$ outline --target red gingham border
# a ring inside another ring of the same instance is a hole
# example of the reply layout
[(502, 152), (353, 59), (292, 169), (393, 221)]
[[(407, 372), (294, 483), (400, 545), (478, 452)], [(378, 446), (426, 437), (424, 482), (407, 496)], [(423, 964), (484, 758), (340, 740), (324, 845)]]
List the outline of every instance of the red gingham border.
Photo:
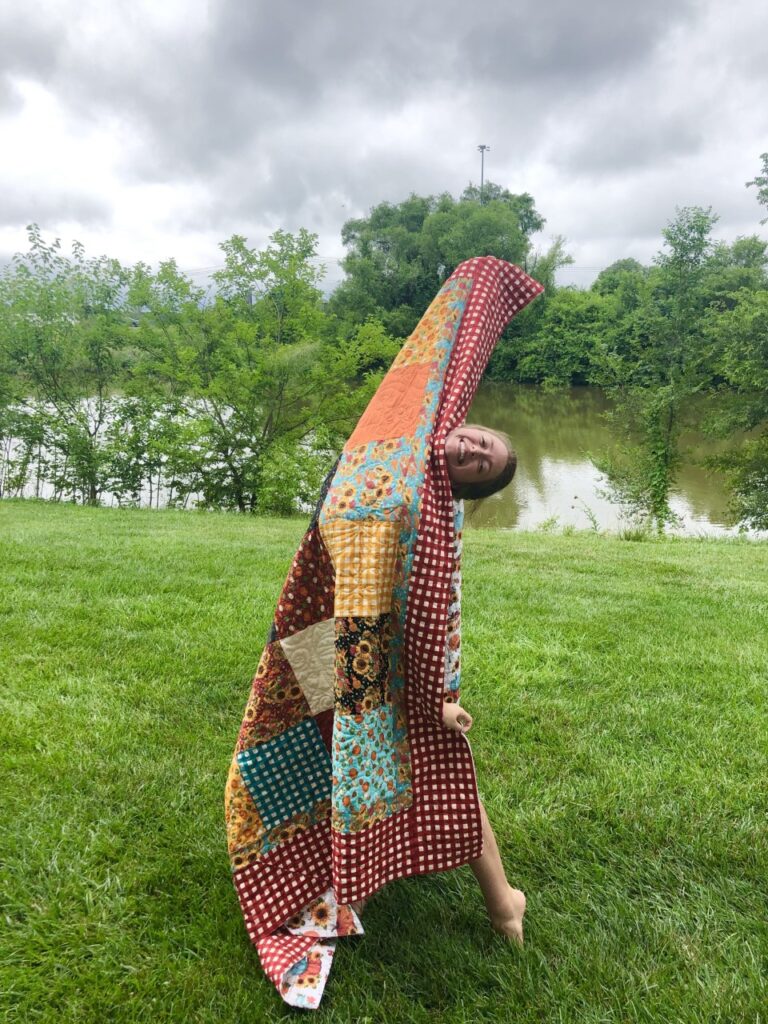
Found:
[(313, 936), (297, 935), (278, 931), (275, 935), (266, 935), (257, 940), (257, 948), (260, 960), (267, 975), (278, 989), (286, 971), (304, 957), (318, 940)]
[(263, 856), (258, 861), (235, 872), (233, 877), (249, 937), (254, 942), (263, 935), (279, 927), (292, 915), (328, 889), (331, 884), (331, 850), (329, 821), (325, 820), (301, 832)]
[(472, 287), (449, 364), (433, 436), (413, 565), (409, 581), (405, 644), (407, 664), (408, 723), (414, 797), (412, 807), (360, 833), (342, 834), (332, 831), (334, 888), (340, 903), (363, 898), (393, 879), (416, 874), (446, 870), (476, 859), (482, 852), (482, 831), (474, 765), (467, 737), (442, 727), (446, 631), (454, 543), (453, 502), (445, 454), (445, 439), (450, 430), (463, 422), (495, 344), (511, 318), (544, 290), (520, 268), (492, 257), (480, 257), (461, 264), (451, 277), (472, 277)]

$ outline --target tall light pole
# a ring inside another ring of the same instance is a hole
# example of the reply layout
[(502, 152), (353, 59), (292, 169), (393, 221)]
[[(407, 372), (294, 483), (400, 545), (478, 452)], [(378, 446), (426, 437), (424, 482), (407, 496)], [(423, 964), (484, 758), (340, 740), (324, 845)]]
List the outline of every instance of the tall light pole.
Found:
[(481, 154), (481, 172), (480, 195), (480, 203), (483, 204), (484, 176), (484, 158), (485, 152), (490, 150), (490, 146), (483, 144), (481, 144), (477, 147)]

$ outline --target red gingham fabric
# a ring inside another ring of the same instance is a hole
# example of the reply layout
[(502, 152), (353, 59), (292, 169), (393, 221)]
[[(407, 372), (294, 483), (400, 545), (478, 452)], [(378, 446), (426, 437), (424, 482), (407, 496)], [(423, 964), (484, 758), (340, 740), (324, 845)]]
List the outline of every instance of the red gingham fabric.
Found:
[(473, 284), (448, 367), (436, 421), (422, 506), (417, 545), (409, 584), (406, 632), (406, 656), (408, 687), (408, 724), (412, 761), (414, 802), (408, 810), (361, 832), (346, 834), (333, 831), (333, 883), (339, 903), (365, 898), (393, 879), (457, 867), (477, 858), (482, 852), (481, 822), (473, 759), (467, 737), (442, 727), (447, 609), (449, 604), (454, 537), (452, 496), (445, 452), (446, 434), (463, 423), (494, 346), (510, 319), (544, 290), (520, 268), (493, 257), (478, 257), (461, 264), (450, 277), (472, 277)]
[(260, 959), (265, 972), (272, 982), (279, 988), (286, 971), (308, 953), (316, 943), (316, 938), (311, 935), (295, 935), (278, 932), (276, 934), (263, 936), (257, 941), (257, 947)]
[[(454, 508), (445, 453), (445, 437), (455, 427), (463, 423), (493, 348), (507, 323), (544, 289), (520, 268), (493, 257), (479, 257), (462, 263), (449, 278), (471, 279), (471, 287), (447, 367), (436, 416), (422, 494), (416, 545), (408, 586), (405, 640), (406, 694), (413, 798), (410, 806), (355, 833), (332, 830), (329, 817), (287, 839), (278, 846), (234, 872), (234, 881), (250, 938), (258, 949), (266, 972), (275, 983), (306, 953), (308, 938), (277, 931), (285, 921), (331, 887), (339, 905), (362, 899), (396, 878), (458, 867), (482, 854), (481, 822), (473, 759), (467, 738), (442, 726), (447, 621), (454, 548)], [(323, 713), (323, 735), (329, 739), (333, 710)]]

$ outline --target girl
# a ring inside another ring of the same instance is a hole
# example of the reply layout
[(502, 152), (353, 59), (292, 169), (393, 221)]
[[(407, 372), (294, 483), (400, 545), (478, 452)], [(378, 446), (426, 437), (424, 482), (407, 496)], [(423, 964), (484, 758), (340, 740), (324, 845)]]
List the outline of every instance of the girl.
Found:
[[(516, 456), (507, 435), (483, 426), (468, 424), (453, 430), (446, 437), (445, 452), (454, 500), (486, 498), (511, 483), (517, 464)], [(482, 826), (483, 854), (469, 864), (481, 888), (492, 928), (521, 945), (523, 941), (523, 917), (526, 905), (524, 892), (508, 885), (495, 836), (481, 800), (480, 807)], [(466, 734), (473, 724), (472, 716), (457, 702), (446, 700), (443, 706), (442, 723), (450, 730)], [(367, 899), (350, 904), (361, 915)]]
[(472, 754), (465, 736), (473, 719), (460, 705), (460, 569), (463, 498), (485, 497), (510, 482), (517, 462), (506, 438), (494, 431), (463, 423), (491, 351), (508, 321), (543, 290), (522, 269), (492, 257), (480, 257), (461, 263), (445, 283), (385, 375), (328, 476), (284, 584), (246, 706), (226, 785), (225, 808), (233, 880), (247, 929), (266, 972), (288, 1003), (314, 1009), (319, 1004), (338, 937), (363, 934), (358, 915), (368, 897), (395, 879), (471, 865), (485, 899), (493, 928), (521, 943), (525, 896), (507, 883), (493, 832), (478, 796)]

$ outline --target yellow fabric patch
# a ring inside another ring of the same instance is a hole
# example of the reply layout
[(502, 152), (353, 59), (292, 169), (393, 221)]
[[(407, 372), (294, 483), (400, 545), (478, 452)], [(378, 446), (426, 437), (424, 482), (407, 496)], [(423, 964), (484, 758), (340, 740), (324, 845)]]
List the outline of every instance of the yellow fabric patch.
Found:
[(456, 302), (457, 295), (461, 295), (461, 285), (469, 282), (456, 280), (453, 288), (441, 289), (430, 305), (419, 323), (411, 335), (405, 342), (393, 364), (394, 369), (420, 363), (429, 363), (439, 357), (439, 344), (445, 342), (446, 336), (452, 337), (463, 310), (463, 306)]
[(228, 849), (235, 870), (245, 866), (260, 855), (265, 828), (254, 802), (243, 781), (236, 758), (232, 758), (225, 791), (225, 813)]
[(321, 533), (334, 565), (335, 577), (335, 593), (334, 616), (375, 616), (390, 611), (399, 537), (401, 526), (399, 521), (334, 519), (321, 525)]

